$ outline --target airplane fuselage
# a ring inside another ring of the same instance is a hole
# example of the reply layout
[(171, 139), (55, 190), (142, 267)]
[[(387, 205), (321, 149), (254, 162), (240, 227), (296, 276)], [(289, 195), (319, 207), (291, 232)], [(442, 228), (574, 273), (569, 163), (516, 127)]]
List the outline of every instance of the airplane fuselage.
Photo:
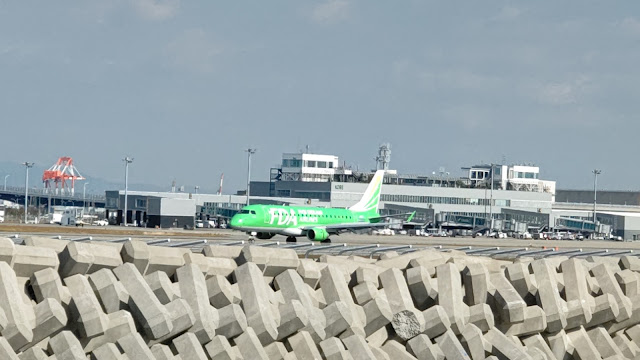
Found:
[(257, 205), (250, 205), (243, 208), (240, 213), (236, 214), (231, 220), (230, 224), (232, 228), (248, 232), (266, 232), (294, 236), (300, 236), (304, 235), (303, 228), (313, 227), (317, 226), (322, 227), (335, 224), (364, 223), (369, 223), (369, 218), (363, 213), (356, 212), (346, 209), (285, 206)]

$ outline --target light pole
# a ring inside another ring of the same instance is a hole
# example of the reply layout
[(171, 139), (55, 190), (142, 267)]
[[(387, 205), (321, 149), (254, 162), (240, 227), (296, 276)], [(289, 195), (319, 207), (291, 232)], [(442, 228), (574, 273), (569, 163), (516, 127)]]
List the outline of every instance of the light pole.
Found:
[(195, 190), (195, 194), (197, 195), (200, 187), (196, 185), (194, 189)]
[(250, 187), (251, 167), (251, 156), (256, 153), (257, 149), (249, 148), (245, 150), (248, 154), (248, 165), (247, 184), (247, 188), (246, 192), (247, 198), (247, 205), (251, 204), (250, 203)]
[(24, 207), (25, 205), (24, 214), (24, 221), (25, 225), (27, 223), (28, 205), (28, 188), (29, 168), (30, 168), (34, 166), (34, 162), (24, 162), (23, 165), (24, 165), (26, 169), (25, 184), (25, 194)]
[(7, 179), (10, 175), (8, 173), (6, 176), (5, 174), (4, 181), (4, 191), (6, 191), (7, 183)]
[(83, 184), (83, 211), (82, 215), (84, 216), (84, 213), (86, 205), (86, 186), (90, 183), (88, 182)]
[(127, 226), (127, 205), (128, 177), (128, 170), (129, 164), (133, 162), (134, 158), (126, 156), (123, 160), (125, 163), (125, 184), (124, 203), (123, 222), (124, 226)]
[(601, 170), (597, 169), (595, 169), (591, 172), (594, 174), (594, 202), (593, 213), (594, 231), (593, 235), (595, 238), (596, 229), (597, 215), (596, 215), (597, 195), (597, 178), (600, 173), (601, 175)]
[(490, 192), (489, 213), (490, 211), (490, 233), (493, 229), (493, 208), (492, 210), (493, 204), (493, 198), (494, 178), (494, 165), (493, 162), (491, 165), (490, 176), (491, 185)]

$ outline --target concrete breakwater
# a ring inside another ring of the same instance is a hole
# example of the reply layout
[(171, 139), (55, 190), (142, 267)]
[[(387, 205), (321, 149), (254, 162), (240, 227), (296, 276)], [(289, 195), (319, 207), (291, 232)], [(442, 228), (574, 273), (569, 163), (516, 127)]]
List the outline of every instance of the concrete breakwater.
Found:
[(323, 255), (318, 260), (300, 259), (293, 249), (207, 245), (200, 254), (184, 249), (148, 245), (140, 240), (121, 243), (78, 242), (32, 237), (20, 245), (7, 238), (0, 238), (0, 359), (128, 359), (132, 360), (161, 359), (475, 359), (633, 359), (640, 356), (640, 260), (635, 257), (591, 257), (583, 259), (565, 257), (501, 259), (468, 256), (458, 251), (421, 250), (401, 255), (389, 251), (377, 259)]

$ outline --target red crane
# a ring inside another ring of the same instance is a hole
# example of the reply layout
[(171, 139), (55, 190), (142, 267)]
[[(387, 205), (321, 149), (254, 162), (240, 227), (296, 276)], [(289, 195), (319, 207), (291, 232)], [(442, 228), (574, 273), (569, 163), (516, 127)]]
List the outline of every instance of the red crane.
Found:
[[(73, 164), (73, 159), (70, 157), (60, 157), (54, 165), (43, 173), (43, 183), (44, 181), (46, 191), (55, 187), (55, 193), (57, 194), (59, 189), (63, 194), (68, 190), (72, 196), (74, 193), (75, 180), (86, 180), (84, 178)], [(70, 187), (67, 183), (67, 180), (71, 181)]]

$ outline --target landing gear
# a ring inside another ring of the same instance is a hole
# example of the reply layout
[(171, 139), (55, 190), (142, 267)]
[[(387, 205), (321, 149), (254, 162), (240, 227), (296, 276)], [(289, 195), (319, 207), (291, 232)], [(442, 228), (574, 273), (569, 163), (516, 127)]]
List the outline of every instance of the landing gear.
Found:
[(331, 239), (328, 238), (322, 241), (320, 242), (322, 243), (326, 243), (324, 244), (329, 243), (331, 243)]
[(288, 236), (286, 239), (286, 242), (297, 242), (297, 241), (296, 237), (292, 236)]

